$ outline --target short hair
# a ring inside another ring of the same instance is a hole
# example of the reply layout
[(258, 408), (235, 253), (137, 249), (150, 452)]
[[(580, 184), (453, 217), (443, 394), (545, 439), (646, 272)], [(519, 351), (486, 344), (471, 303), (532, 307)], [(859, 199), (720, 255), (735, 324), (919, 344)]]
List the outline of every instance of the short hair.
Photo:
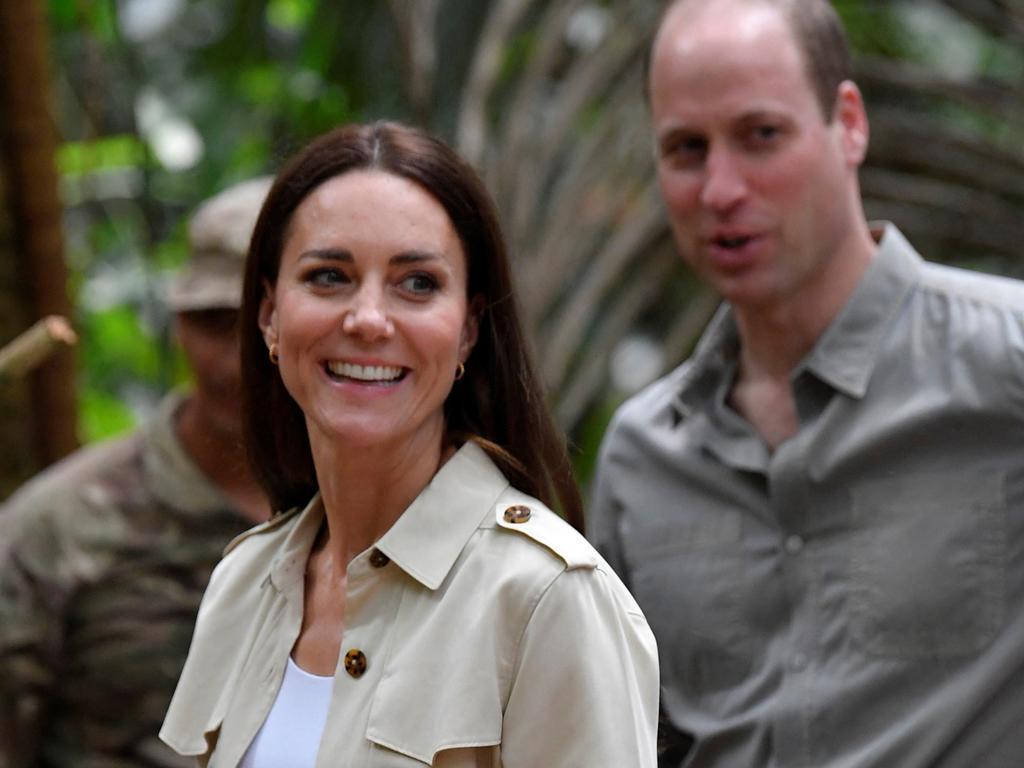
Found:
[(269, 192), (254, 231), (245, 271), (241, 320), (243, 411), (246, 445), (254, 471), (278, 512), (307, 502), (318, 489), (305, 419), (298, 405), (286, 390), (277, 367), (271, 363), (257, 322), (265, 283), (276, 283), (284, 243), (294, 211), (310, 193), (326, 181), (352, 171), (375, 170), (409, 180), (431, 195), (444, 208), (461, 242), (467, 264), (467, 299), (482, 298), (477, 341), (465, 364), (465, 375), (456, 381), (444, 405), (448, 438), (454, 442), (474, 441), (482, 446), (515, 486), (561, 512), (576, 528), (582, 528), (582, 504), (563, 438), (550, 415), (519, 318), (510, 265), (493, 202), (475, 171), (443, 142), (421, 130), (393, 122), (342, 126), (314, 140), (286, 164)]
[[(805, 71), (812, 86), (823, 115), (826, 121), (831, 121), (834, 113), (838, 88), (841, 83), (852, 78), (852, 66), (848, 40), (844, 26), (830, 0), (747, 0), (777, 7), (787, 21), (802, 53)], [(670, 0), (662, 10), (653, 38), (646, 55), (644, 73), (644, 91), (649, 103), (649, 80), (654, 44), (667, 16), (671, 9), (691, 0)], [(695, 0), (704, 4), (708, 0)]]

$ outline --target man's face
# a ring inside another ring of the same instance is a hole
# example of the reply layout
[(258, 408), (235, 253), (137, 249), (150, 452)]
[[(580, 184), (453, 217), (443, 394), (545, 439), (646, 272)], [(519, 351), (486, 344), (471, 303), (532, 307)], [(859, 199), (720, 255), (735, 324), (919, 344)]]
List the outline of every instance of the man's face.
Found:
[(687, 3), (670, 11), (663, 24), (652, 55), (650, 89), (659, 182), (677, 244), (690, 266), (736, 308), (765, 309), (808, 294), (832, 269), (856, 218), (856, 169), (863, 157), (863, 143), (851, 134), (863, 112), (855, 87), (840, 100), (835, 120), (825, 118), (805, 71), (801, 52), (783, 15), (767, 4), (729, 0)]
[(195, 399), (204, 420), (211, 430), (225, 437), (237, 437), (241, 435), (240, 368), (238, 323), (239, 311), (225, 308), (182, 312), (176, 314), (176, 328), (178, 340), (193, 374), (195, 386)]

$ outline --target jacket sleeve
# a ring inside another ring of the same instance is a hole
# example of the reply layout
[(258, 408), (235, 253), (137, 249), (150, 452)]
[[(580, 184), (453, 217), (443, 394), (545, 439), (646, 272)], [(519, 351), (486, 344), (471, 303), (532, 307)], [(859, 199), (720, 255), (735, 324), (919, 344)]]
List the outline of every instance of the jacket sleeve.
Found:
[(655, 768), (659, 688), (656, 645), (646, 620), (619, 580), (602, 564), (596, 568), (569, 569), (559, 575), (539, 599), (521, 641), (510, 694), (504, 717), (501, 752), (503, 768), (528, 768), (542, 765), (599, 768)]
[(52, 703), (62, 655), (64, 616), (69, 590), (59, 577), (59, 564), (66, 559), (59, 549), (58, 538), (49, 530), (48, 517), (42, 511), (9, 506), (0, 509), (0, 768), (15, 768), (36, 764), (49, 707)]

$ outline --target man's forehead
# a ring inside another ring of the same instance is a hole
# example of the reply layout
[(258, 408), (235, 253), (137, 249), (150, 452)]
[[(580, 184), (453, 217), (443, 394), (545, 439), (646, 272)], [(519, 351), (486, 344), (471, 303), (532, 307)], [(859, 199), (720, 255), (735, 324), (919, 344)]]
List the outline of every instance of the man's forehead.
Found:
[(743, 46), (760, 44), (765, 36), (781, 36), (795, 43), (795, 39), (788, 19), (779, 6), (762, 0), (684, 0), (673, 5), (665, 15), (655, 41), (655, 55), (665, 49), (675, 52), (684, 52), (700, 46)]
[[(684, 3), (682, 15), (666, 18), (654, 51), (650, 75), (650, 100), (655, 112), (661, 99), (668, 99), (676, 106), (681, 106), (680, 100), (707, 103), (712, 101), (721, 104), (733, 97), (740, 102), (735, 107), (743, 111), (773, 108), (769, 102), (756, 107), (751, 101), (771, 100), (771, 92), (791, 100), (796, 82), (806, 85), (810, 95), (802, 53), (783, 14), (775, 7), (756, 0), (714, 0), (712, 7)], [(742, 9), (735, 14), (716, 13), (719, 8)]]

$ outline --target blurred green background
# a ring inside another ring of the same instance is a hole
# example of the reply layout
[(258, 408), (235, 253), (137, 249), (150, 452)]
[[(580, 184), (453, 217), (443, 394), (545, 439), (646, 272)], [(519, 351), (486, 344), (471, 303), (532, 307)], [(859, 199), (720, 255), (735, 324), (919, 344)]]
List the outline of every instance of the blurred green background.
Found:
[[(677, 262), (654, 185), (649, 129), (641, 93), (642, 58), (661, 3), (639, 0), (48, 0), (47, 13), (53, 115), (60, 141), (56, 157), (70, 295), (81, 340), (77, 353), (78, 436), (85, 443), (121, 433), (146, 416), (163, 392), (185, 378), (159, 298), (167, 274), (185, 258), (185, 216), (201, 200), (234, 181), (268, 172), (311, 137), (343, 122), (388, 117), (419, 123), (441, 134), (477, 165), (495, 195), (512, 248), (525, 311), (558, 418), (571, 436), (581, 481), (587, 484), (600, 437), (615, 404), (685, 358), (716, 303)], [(879, 2), (836, 2), (848, 25), (872, 123), (872, 149), (862, 178), (869, 215), (896, 221), (926, 257), (1009, 274), (1024, 275), (1024, 8), (1019, 0), (890, 0)]]

